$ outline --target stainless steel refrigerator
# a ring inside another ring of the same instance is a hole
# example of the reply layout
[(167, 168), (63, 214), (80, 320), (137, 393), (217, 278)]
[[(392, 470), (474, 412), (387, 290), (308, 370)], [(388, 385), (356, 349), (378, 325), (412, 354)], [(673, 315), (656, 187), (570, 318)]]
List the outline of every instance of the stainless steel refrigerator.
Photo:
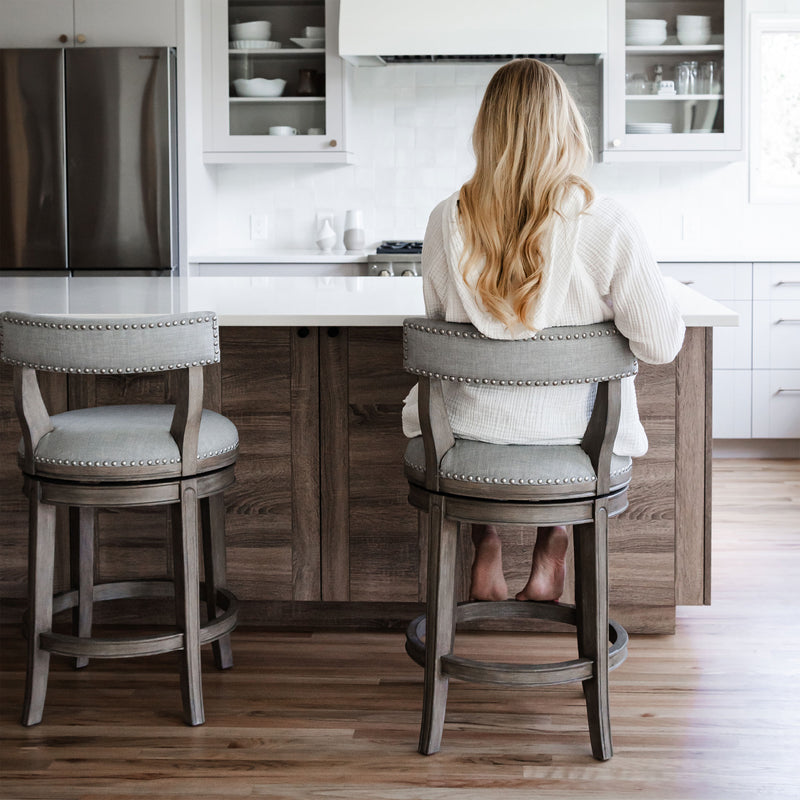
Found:
[(22, 271), (30, 273), (97, 274), (165, 273), (178, 266), (175, 50), (171, 48), (136, 48), (0, 49), (0, 274)]

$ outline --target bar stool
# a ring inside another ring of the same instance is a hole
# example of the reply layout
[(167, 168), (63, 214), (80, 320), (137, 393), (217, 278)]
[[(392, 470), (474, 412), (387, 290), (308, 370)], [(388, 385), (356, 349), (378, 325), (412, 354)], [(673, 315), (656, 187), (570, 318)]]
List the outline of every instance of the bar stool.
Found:
[[(23, 725), (35, 725), (42, 719), (51, 653), (76, 658), (76, 666), (84, 666), (90, 658), (118, 658), (178, 651), (184, 718), (190, 726), (204, 723), (200, 646), (212, 641), (217, 668), (232, 667), (230, 633), (237, 623), (237, 599), (226, 589), (223, 490), (233, 483), (239, 436), (233, 422), (203, 407), (203, 366), (219, 361), (218, 319), (210, 312), (141, 317), (59, 316), (4, 312), (1, 317), (2, 359), (14, 366), (14, 398), (22, 430), (19, 459), (29, 503), (28, 609), (26, 621), (28, 643)], [(94, 585), (94, 508), (165, 505), (172, 508), (173, 579), (119, 581)], [(49, 415), (39, 389), (37, 370), (80, 375), (130, 375), (174, 371), (175, 404), (102, 406)], [(175, 600), (176, 624), (173, 633), (121, 638), (91, 636), (93, 602), (123, 598), (171, 598)], [(70, 508), (70, 591), (53, 596), (56, 505)], [(53, 632), (53, 614), (73, 608), (73, 634)], [(199, 583), (199, 529), (203, 532), (204, 582)], [(207, 603), (207, 622), (200, 620), (200, 594)]]
[[(405, 649), (425, 670), (424, 692), (419, 751), (427, 756), (440, 750), (449, 679), (517, 686), (539, 686), (581, 681), (586, 701), (592, 753), (598, 761), (612, 757), (607, 674), (626, 659), (628, 633), (608, 616), (607, 520), (625, 510), (632, 459), (611, 453), (619, 423), (621, 378), (635, 374), (638, 366), (625, 340), (612, 323), (546, 329), (523, 341), (490, 340), (470, 325), (414, 317), (404, 322), (404, 367), (419, 378), (419, 406), (422, 435), (408, 442), (404, 461), (409, 487), (409, 502), (422, 512), (419, 523), (428, 530), (427, 613), (410, 622)], [(573, 525), (576, 604), (510, 601), (455, 603), (453, 594), (459, 524)], [(447, 415), (442, 384), (448, 380), (489, 387), (587, 384), (597, 387), (590, 422), (580, 445), (500, 445), (454, 438)], [(479, 620), (550, 619), (577, 627), (578, 659), (558, 663), (526, 665), (482, 662), (453, 655), (456, 623)]]

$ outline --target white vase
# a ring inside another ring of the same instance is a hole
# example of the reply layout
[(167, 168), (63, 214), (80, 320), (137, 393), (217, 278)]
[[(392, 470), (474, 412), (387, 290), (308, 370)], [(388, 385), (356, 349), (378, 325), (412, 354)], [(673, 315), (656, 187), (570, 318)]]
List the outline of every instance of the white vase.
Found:
[(319, 249), (326, 253), (331, 251), (336, 241), (336, 234), (329, 221), (326, 219), (319, 230), (317, 236), (316, 243)]
[(356, 209), (346, 211), (345, 219), (343, 240), (345, 248), (349, 252), (358, 252), (363, 251), (365, 244), (365, 236), (363, 222), (363, 211)]

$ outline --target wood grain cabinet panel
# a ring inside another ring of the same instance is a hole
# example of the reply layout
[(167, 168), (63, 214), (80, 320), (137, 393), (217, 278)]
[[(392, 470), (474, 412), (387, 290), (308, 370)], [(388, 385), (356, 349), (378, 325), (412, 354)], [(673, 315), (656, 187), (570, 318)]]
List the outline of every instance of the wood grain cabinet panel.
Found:
[[(240, 449), (235, 485), (225, 493), (229, 586), (242, 602), (241, 625), (401, 627), (423, 608), (425, 575), (425, 536), (419, 537), (417, 513), (408, 503), (403, 466), (402, 401), (415, 381), (403, 369), (401, 328), (304, 328), (224, 327), (221, 332), (222, 363), (205, 370), (205, 405), (228, 416), (239, 429)], [(676, 602), (708, 603), (708, 468), (710, 449), (710, 387), (706, 375), (710, 363), (711, 337), (703, 328), (689, 330), (686, 344), (676, 364), (657, 366), (642, 364), (637, 380), (640, 414), (651, 445), (647, 455), (635, 461), (629, 509), (611, 524), (610, 545), (611, 614), (632, 632), (672, 632)], [(0, 386), (0, 437), (4, 455), (0, 462), (1, 540), (0, 597), (21, 607), (26, 582), (26, 508), (13, 452), (19, 439), (11, 394), (11, 372), (4, 366)], [(164, 508), (142, 513), (99, 511), (99, 578), (136, 573), (163, 574), (169, 570), (168, 521)], [(169, 387), (121, 378), (102, 381), (45, 377), (58, 407), (150, 400), (169, 395)], [(528, 577), (535, 530), (509, 527), (502, 530), (509, 590), (518, 591)], [(465, 600), (472, 550), (468, 535), (462, 537), (458, 584)]]

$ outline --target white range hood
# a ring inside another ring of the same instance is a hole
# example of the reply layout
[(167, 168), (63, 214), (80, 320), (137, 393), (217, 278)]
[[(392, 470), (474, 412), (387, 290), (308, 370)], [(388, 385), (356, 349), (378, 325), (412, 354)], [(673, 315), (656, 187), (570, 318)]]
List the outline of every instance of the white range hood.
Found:
[(404, 61), (439, 60), (492, 60), (524, 55), (597, 56), (607, 50), (607, 0), (340, 0), (339, 55), (358, 66)]

